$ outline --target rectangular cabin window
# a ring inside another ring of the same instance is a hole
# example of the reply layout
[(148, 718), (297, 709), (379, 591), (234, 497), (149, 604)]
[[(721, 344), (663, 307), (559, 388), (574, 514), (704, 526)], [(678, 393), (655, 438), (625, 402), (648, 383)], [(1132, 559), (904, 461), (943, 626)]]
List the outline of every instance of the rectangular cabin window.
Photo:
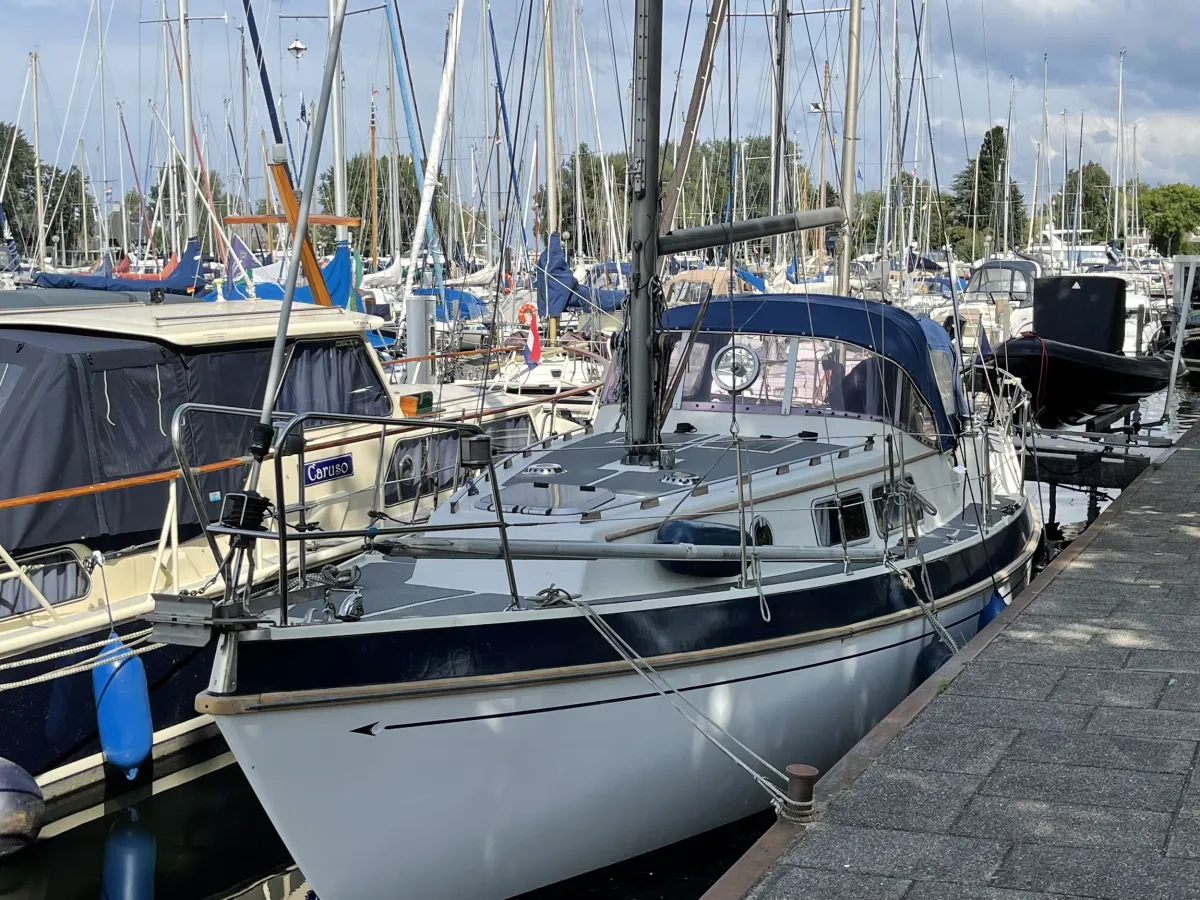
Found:
[[(437, 498), (442, 493), (457, 487), (461, 474), (458, 465), (458, 437), (452, 433), (441, 433), (428, 436), (399, 441), (395, 444), (390, 457), (384, 487), (384, 504), (388, 507), (423, 498)], [(493, 455), (497, 456), (510, 454), (527, 448), (534, 441), (534, 430), (529, 415), (522, 415), (484, 423), (483, 428), (491, 436)]]
[[(90, 576), (74, 553), (69, 550), (52, 550), (16, 560), (21, 565), (27, 567), (27, 576), (51, 605), (58, 605), (85, 597), (90, 591)], [(0, 582), (0, 620), (36, 611), (43, 607), (20, 579), (10, 577)], [(0, 563), (0, 575), (8, 572), (8, 567)]]
[(825, 546), (831, 546), (854, 543), (870, 537), (870, 528), (865, 501), (861, 492), (855, 492), (815, 502), (813, 506), (818, 544)]
[[(903, 517), (905, 498), (901, 492), (892, 490), (888, 482), (872, 488), (871, 494), (877, 525), (881, 536), (898, 533), (903, 526)], [(924, 517), (924, 511), (920, 504), (913, 502), (910, 506), (910, 515), (914, 521), (920, 522)], [(915, 487), (912, 476), (906, 475), (904, 481), (910, 486)]]

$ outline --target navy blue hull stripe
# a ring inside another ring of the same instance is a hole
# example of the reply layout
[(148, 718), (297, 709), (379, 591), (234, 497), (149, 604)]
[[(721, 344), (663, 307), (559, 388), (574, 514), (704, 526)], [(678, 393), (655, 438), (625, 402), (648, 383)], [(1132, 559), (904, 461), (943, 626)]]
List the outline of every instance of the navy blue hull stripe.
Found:
[[(620, 657), (582, 616), (536, 620), (517, 620), (383, 632), (362, 632), (275, 641), (250, 641), (239, 644), (237, 695), (324, 690), (522, 673), (620, 661)], [(769, 596), (771, 621), (763, 621), (757, 596), (717, 599), (697, 604), (606, 613), (605, 618), (638, 655), (645, 658), (722, 649), (865, 623), (916, 607), (915, 600), (893, 571), (879, 575)], [(943, 597), (987, 583), (994, 573), (1020, 558), (1035, 527), (1028, 511), (988, 539), (986, 549), (979, 543), (927, 564), (933, 595)]]
[[(386, 725), (377, 730), (396, 730), (489, 720), (511, 718), (592, 707), (645, 699), (659, 696), (658, 692), (647, 692), (634, 695), (526, 710), (520, 710), (490, 714)], [(681, 694), (772, 677), (844, 662), (868, 656), (929, 638), (928, 633), (922, 635), (835, 659), (802, 665), (680, 688), (674, 692)], [(953, 629), (979, 617), (977, 612), (957, 620), (946, 627)], [(356, 733), (374, 734), (374, 724), (351, 730)]]

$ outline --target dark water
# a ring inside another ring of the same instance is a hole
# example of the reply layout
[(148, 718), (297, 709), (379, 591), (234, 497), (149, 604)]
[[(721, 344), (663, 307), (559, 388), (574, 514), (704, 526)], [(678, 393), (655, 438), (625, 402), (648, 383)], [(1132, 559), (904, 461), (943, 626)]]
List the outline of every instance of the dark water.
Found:
[[(0, 900), (217, 900), (315, 900), (236, 765), (231, 765), (188, 783), (139, 801), (136, 805), (43, 841), (28, 851), (0, 864)], [(760, 814), (667, 848), (520, 897), (525, 900), (696, 900), (736, 861), (773, 822), (773, 813)], [(1065, 544), (1078, 535), (1087, 524), (1088, 496), (1059, 487), (1056, 525)], [(1182, 429), (1200, 420), (1200, 394), (1182, 388), (1178, 410)], [(1160, 395), (1144, 403), (1144, 420), (1161, 418), (1163, 400)], [(1100, 510), (1120, 492), (1110, 491), (1097, 498)], [(1037, 485), (1029, 484), (1030, 496), (1037, 502)]]
[[(149, 798), (131, 807), (38, 843), (34, 848), (0, 863), (0, 900), (216, 900), (315, 900), (237, 766), (230, 766)], [(665, 849), (522, 896), (519, 900), (697, 900), (774, 821), (768, 811)]]

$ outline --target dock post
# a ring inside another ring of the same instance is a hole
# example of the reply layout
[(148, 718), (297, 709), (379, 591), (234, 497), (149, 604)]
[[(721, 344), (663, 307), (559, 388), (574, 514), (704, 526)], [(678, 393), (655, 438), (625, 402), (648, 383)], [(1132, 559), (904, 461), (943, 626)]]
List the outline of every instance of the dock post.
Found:
[(1048, 484), (1048, 493), (1049, 494), (1047, 523), (1043, 523), (1048, 527), (1056, 521), (1057, 491), (1057, 482), (1051, 480)]
[(796, 821), (802, 823), (810, 821), (812, 817), (812, 813), (814, 786), (820, 774), (819, 770), (812, 766), (800, 764), (792, 764), (787, 766), (785, 770), (788, 780), (787, 793), (796, 815)]

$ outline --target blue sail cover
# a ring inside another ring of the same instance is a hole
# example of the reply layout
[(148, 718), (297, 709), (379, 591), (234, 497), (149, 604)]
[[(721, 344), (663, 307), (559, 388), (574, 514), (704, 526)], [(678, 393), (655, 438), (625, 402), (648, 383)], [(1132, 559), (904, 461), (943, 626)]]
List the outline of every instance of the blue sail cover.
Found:
[[(698, 330), (703, 331), (790, 335), (840, 341), (868, 349), (893, 362), (906, 372), (933, 412), (943, 450), (951, 448), (954, 431), (944, 408), (930, 357), (930, 345), (925, 332), (918, 320), (900, 308), (873, 301), (818, 294), (798, 295), (742, 295), (727, 299), (711, 299)], [(699, 303), (667, 309), (665, 326), (668, 330), (685, 331), (693, 328), (701, 308)]]
[(552, 232), (549, 238), (546, 251), (539, 257), (535, 267), (535, 287), (537, 295), (538, 313), (542, 318), (559, 316), (568, 308), (579, 309), (585, 307), (590, 299), (587, 295), (586, 289), (582, 289), (567, 262), (558, 232)]
[(94, 274), (80, 275), (60, 273), (36, 273), (33, 281), (40, 287), (118, 291), (132, 291), (147, 292), (158, 287), (170, 294), (190, 295), (203, 286), (204, 280), (202, 270), (199, 244), (197, 238), (189, 238), (185, 251), (175, 267), (165, 278), (153, 280), (115, 277), (110, 274)]
[(445, 303), (443, 304), (438, 287), (414, 289), (414, 295), (438, 297), (435, 308), (435, 316), (438, 321), (445, 322), (453, 319), (454, 305), (458, 302), (458, 318), (464, 320), (485, 321), (489, 316), (487, 303), (468, 291), (448, 287), (444, 289)]
[[(347, 242), (339, 242), (334, 255), (321, 271), (333, 305), (363, 312), (362, 303), (353, 287), (352, 256)], [(261, 282), (253, 285), (237, 284), (223, 286), (225, 300), (257, 299), (282, 300), (284, 296), (284, 285), (273, 282)], [(294, 295), (294, 302), (314, 303), (311, 287), (297, 285)], [(214, 290), (200, 299), (213, 301), (221, 299)]]
[(737, 268), (735, 271), (743, 280), (757, 291), (765, 293), (766, 290), (765, 279), (745, 268)]

